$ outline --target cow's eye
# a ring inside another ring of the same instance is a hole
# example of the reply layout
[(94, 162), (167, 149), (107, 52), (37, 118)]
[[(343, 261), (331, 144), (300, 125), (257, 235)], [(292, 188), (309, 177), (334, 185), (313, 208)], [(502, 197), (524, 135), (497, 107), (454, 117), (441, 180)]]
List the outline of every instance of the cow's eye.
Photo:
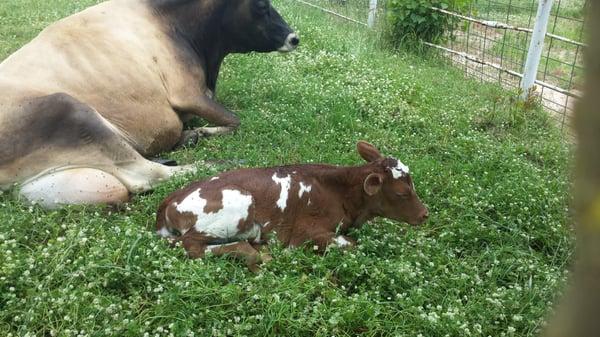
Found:
[(261, 15), (266, 15), (269, 11), (269, 3), (266, 1), (257, 1), (256, 4), (256, 12)]

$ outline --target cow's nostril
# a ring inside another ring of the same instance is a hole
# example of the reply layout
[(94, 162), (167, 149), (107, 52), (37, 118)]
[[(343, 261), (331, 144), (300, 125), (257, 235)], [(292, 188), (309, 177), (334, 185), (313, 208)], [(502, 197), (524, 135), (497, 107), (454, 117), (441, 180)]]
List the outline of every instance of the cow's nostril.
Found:
[(298, 37), (292, 37), (290, 41), (291, 45), (295, 46), (299, 45), (300, 41)]
[(427, 210), (422, 216), (423, 221), (424, 220), (427, 220), (429, 216), (429, 214)]

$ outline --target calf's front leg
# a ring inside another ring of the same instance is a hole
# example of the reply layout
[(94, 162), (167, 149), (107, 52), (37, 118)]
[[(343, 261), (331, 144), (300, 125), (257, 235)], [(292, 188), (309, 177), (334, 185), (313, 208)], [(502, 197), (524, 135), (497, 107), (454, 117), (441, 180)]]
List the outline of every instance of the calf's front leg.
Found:
[(354, 247), (356, 245), (356, 241), (344, 235), (337, 235), (333, 232), (319, 232), (321, 231), (311, 233), (306, 237), (299, 236), (292, 240), (291, 240), (289, 245), (292, 247), (299, 246), (303, 244), (308, 241), (313, 243), (317, 251), (321, 253), (325, 252), (327, 248), (332, 247), (337, 247), (345, 249)]

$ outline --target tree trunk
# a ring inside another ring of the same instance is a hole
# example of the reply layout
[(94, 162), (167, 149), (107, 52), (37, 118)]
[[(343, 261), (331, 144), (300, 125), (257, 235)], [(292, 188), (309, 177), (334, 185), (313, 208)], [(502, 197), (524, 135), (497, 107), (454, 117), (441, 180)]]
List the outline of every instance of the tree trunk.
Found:
[(600, 150), (600, 0), (589, 0), (588, 13), (588, 40), (590, 44), (586, 57), (586, 83), (584, 97), (578, 106), (575, 117), (575, 125), (577, 137), (577, 159), (576, 166), (575, 199), (577, 242), (577, 258), (574, 272), (565, 297), (551, 320), (545, 336), (552, 337), (595, 337), (600, 336)]

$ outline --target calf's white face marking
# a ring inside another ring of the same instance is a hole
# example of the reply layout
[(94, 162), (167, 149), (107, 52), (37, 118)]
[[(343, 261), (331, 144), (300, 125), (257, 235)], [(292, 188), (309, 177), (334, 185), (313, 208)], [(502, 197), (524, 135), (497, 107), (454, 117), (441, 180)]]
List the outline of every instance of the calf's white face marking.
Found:
[(398, 179), (404, 177), (409, 174), (409, 167), (404, 164), (399, 160), (397, 160), (397, 164), (396, 167), (392, 167), (391, 170), (392, 176), (393, 174), (394, 179)]
[(276, 184), (281, 185), (281, 189), (280, 196), (277, 202), (277, 206), (281, 209), (282, 213), (284, 211), (287, 205), (287, 201), (291, 184), (291, 179), (290, 175), (287, 175), (287, 176), (283, 178), (279, 178), (277, 177), (277, 173), (275, 173), (272, 177), (272, 179)]
[(208, 235), (212, 237), (225, 239), (234, 238), (239, 233), (238, 225), (240, 221), (246, 220), (249, 214), (249, 209), (252, 204), (252, 196), (243, 194), (237, 190), (222, 190), (222, 209), (214, 213), (206, 213), (203, 211), (208, 201), (200, 196), (200, 188), (186, 197), (177, 207), (178, 212), (188, 212), (193, 214), (198, 218), (194, 227), (197, 232)]
[(300, 187), (298, 194), (299, 198), (302, 198), (302, 196), (305, 192), (308, 193), (311, 191), (312, 187), (311, 185), (305, 185), (301, 182), (299, 183)]

